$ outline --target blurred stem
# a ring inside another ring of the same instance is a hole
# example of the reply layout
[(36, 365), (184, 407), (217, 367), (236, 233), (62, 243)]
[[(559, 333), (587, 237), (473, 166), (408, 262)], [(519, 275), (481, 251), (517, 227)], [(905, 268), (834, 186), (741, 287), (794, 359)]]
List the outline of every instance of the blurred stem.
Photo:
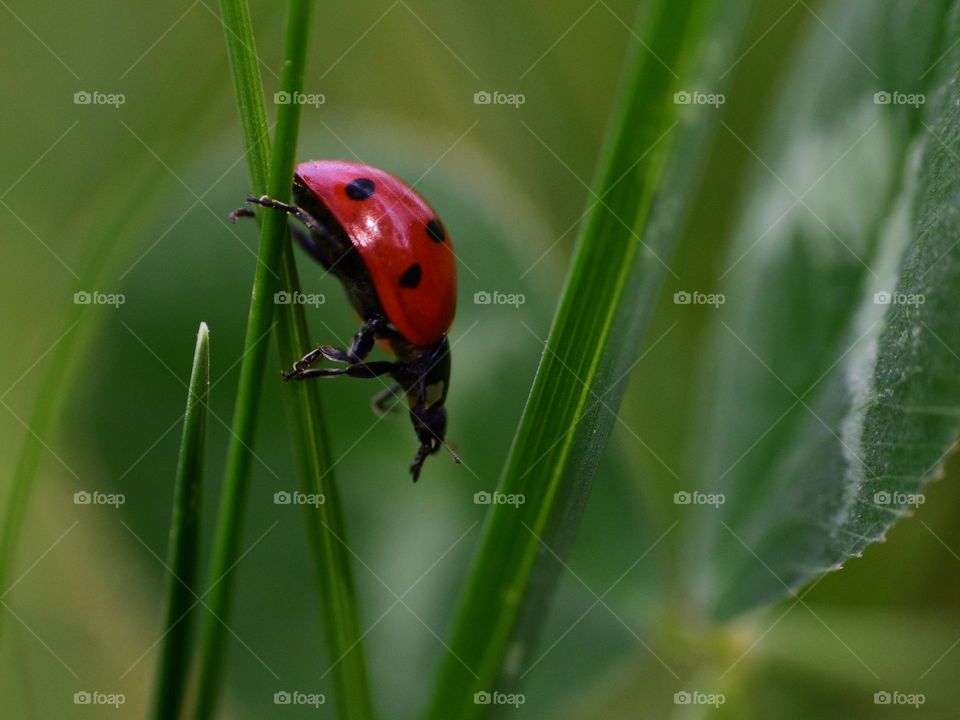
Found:
[[(321, 410), (319, 388), (316, 383), (290, 383), (285, 385), (285, 396), (303, 492), (323, 495), (325, 501), (319, 508), (306, 510), (307, 533), (322, 601), (321, 612), (333, 668), (330, 672), (336, 688), (336, 699), (343, 717), (364, 720), (373, 717), (359, 618), (348, 554), (342, 542), (346, 536)], [(253, 192), (284, 199), (289, 196), (292, 162), (281, 177), (274, 177), (268, 165), (270, 156), (269, 135), (249, 13), (244, 1), (223, 0), (221, 4), (241, 121), (248, 168)], [(277, 320), (279, 356), (284, 366), (289, 366), (311, 346), (303, 305), (292, 303), (280, 306)], [(298, 292), (300, 287), (285, 219), (280, 213), (269, 212), (258, 216), (265, 231), (271, 218), (280, 219), (281, 283), (291, 293)], [(309, 26), (304, 2), (298, 11), (292, 7), (289, 23), (299, 22), (303, 30)], [(198, 715), (213, 707), (215, 687), (210, 687), (207, 698), (198, 703)], [(277, 148), (284, 142), (280, 132), (284, 119), (281, 111), (278, 115)], [(288, 26), (288, 63), (291, 56), (289, 34), (295, 30)], [(282, 82), (282, 90), (295, 90)]]
[[(73, 303), (68, 311), (61, 338), (55, 345), (57, 357), (69, 359), (65, 362), (49, 364), (38, 384), (39, 390), (28, 420), (23, 423), (27, 429), (18, 453), (0, 517), (0, 597), (5, 592), (34, 481), (51, 434), (57, 424), (94, 336), (106, 317), (90, 306)], [(118, 268), (116, 264), (123, 245), (144, 232), (152, 214), (144, 210), (143, 197), (153, 198), (152, 207), (164, 207), (163, 194), (169, 191), (165, 183), (169, 176), (165, 168), (158, 164), (144, 165), (141, 158), (135, 156), (121, 168), (98, 180), (95, 193), (84, 199), (83, 207), (87, 210), (90, 228), (83, 228), (84, 221), (80, 221), (73, 237), (82, 246), (95, 248), (73, 290), (88, 290), (102, 286), (110, 271), (127, 272), (132, 267)], [(221, 82), (212, 76), (189, 95), (181, 98), (183, 107), (192, 108), (187, 122), (186, 113), (170, 117), (173, 132), (180, 140), (167, 158), (169, 164), (176, 165), (175, 159), (195, 157), (202, 135), (196, 129), (212, 126)], [(0, 611), (0, 639), (8, 614)]]
[[(39, 392), (27, 423), (27, 431), (17, 457), (0, 520), (0, 597), (8, 590), (7, 583), (34, 482), (49, 435), (62, 411), (81, 363), (75, 361), (50, 365), (39, 384)], [(129, 204), (113, 202), (115, 212), (101, 220), (99, 235), (102, 239), (75, 289), (80, 290), (98, 287), (121, 240), (135, 234), (132, 229), (145, 217)], [(69, 311), (64, 331), (55, 347), (58, 357), (76, 359), (85, 355), (97, 327), (96, 316), (90, 306), (74, 303)], [(156, 167), (144, 173), (139, 171), (119, 174), (117, 184), (107, 184), (99, 200), (115, 197), (122, 187), (138, 206), (143, 197), (156, 197), (163, 178), (163, 168)], [(0, 639), (8, 615), (0, 611)], [(98, 204), (95, 197), (90, 204)]]
[(197, 596), (197, 564), (200, 509), (207, 420), (207, 398), (209, 387), (209, 333), (205, 323), (201, 323), (197, 338), (190, 381), (176, 478), (167, 566), (170, 572), (168, 579), (166, 620), (164, 624), (164, 640), (160, 658), (154, 699), (153, 718), (161, 720), (180, 717), (189, 663), (192, 612)]

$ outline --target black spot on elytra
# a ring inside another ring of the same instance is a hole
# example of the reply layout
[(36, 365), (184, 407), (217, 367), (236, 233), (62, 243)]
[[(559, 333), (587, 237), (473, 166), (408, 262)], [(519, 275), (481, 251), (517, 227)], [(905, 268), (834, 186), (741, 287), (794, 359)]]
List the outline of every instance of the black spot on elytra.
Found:
[(421, 267), (419, 263), (414, 263), (405, 271), (401, 277), (399, 282), (402, 287), (411, 288), (415, 288), (420, 284), (422, 273)]
[(434, 218), (425, 223), (428, 236), (435, 242), (442, 243), (446, 237), (444, 229), (438, 219)]
[(348, 183), (345, 189), (347, 196), (351, 199), (357, 201), (361, 201), (366, 199), (373, 195), (375, 191), (375, 185), (374, 181), (368, 178), (357, 178)]

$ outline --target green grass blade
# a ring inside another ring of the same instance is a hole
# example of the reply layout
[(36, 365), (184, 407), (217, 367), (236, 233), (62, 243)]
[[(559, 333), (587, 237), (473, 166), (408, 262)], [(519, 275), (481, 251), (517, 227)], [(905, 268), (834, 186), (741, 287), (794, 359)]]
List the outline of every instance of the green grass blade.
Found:
[(230, 68), (234, 81), (236, 100), (246, 154), (247, 167), (253, 182), (253, 192), (259, 194), (266, 193), (269, 174), (270, 142), (268, 125), (263, 100), (264, 96), (249, 8), (246, 0), (221, 0), (220, 7)]
[[(347, 551), (340, 541), (346, 534), (323, 424), (318, 385), (312, 383), (293, 383), (284, 387), (297, 462), (304, 493), (322, 494), (326, 500), (321, 506), (306, 513), (307, 530), (322, 601), (321, 611), (331, 658), (340, 660), (332, 671), (337, 706), (344, 717), (364, 720), (373, 716), (361, 635), (360, 621)], [(247, 3), (225, 0), (221, 5), (227, 31), (226, 39), (235, 82), (248, 168), (253, 192), (259, 194), (268, 193), (270, 141)], [(277, 320), (279, 355), (283, 366), (289, 366), (312, 346), (303, 305), (280, 305)], [(299, 292), (300, 285), (288, 236), (283, 232), (281, 286), (292, 293)], [(269, 193), (276, 197), (285, 197), (289, 192), (292, 170), (285, 175), (283, 191)]]
[[(313, 553), (318, 588), (322, 601), (322, 616), (332, 667), (331, 674), (335, 688), (335, 701), (342, 717), (348, 720), (367, 720), (374, 717), (362, 641), (362, 631), (348, 552), (345, 546), (346, 532), (337, 489), (331, 469), (331, 460), (321, 413), (318, 382), (286, 383), (288, 413), (303, 491), (308, 494), (321, 494), (325, 501), (317, 507), (304, 506), (308, 539)], [(278, 331), (281, 359), (287, 367), (312, 346), (302, 305), (291, 303), (281, 307)], [(299, 283), (291, 245), (287, 243), (284, 254), (284, 281), (289, 291), (299, 290)]]
[[(279, 270), (287, 228), (286, 216), (278, 212), (266, 212), (262, 221), (257, 265), (246, 333), (230, 443), (210, 573), (209, 609), (212, 615), (205, 625), (201, 646), (196, 712), (196, 717), (205, 718), (212, 716), (216, 703), (222, 670), (225, 629), (221, 621), (228, 617), (235, 573), (231, 569), (237, 559), (252, 463), (252, 451), (270, 335), (274, 324), (274, 294), (279, 286)], [(278, 106), (276, 138), (267, 190), (271, 196), (281, 200), (289, 198), (301, 109), (297, 102)], [(310, 3), (306, 0), (290, 0), (280, 89), (293, 94), (301, 92), (309, 32)], [(256, 62), (251, 32), (241, 30), (237, 37), (245, 37), (240, 59), (232, 55), (235, 48), (230, 34), (237, 32), (228, 25), (226, 29), (231, 53), (231, 64)], [(224, 20), (249, 19), (245, 10), (235, 7), (243, 3), (224, 0), (224, 6), (231, 6)]]
[[(645, 26), (645, 46), (638, 43), (629, 62), (598, 182), (541, 364), (499, 486), (500, 493), (525, 495), (522, 506), (493, 505), (487, 517), (483, 539), (458, 611), (427, 714), (430, 720), (482, 717), (491, 706), (475, 703), (475, 693), (510, 689), (517, 683), (533, 645), (559, 571), (557, 559), (566, 556), (598, 462), (613, 423), (626, 377), (636, 359), (639, 344), (679, 232), (675, 220), (689, 196), (712, 123), (702, 113), (681, 117), (673, 95), (679, 88), (702, 89), (701, 78), (715, 83), (718, 69), (744, 27), (749, 1), (717, 2), (710, 0), (665, 0), (655, 4)], [(713, 67), (713, 74), (702, 75), (705, 63)]]
[(207, 419), (207, 397), (210, 383), (209, 362), (209, 333), (206, 323), (200, 323), (190, 380), (177, 470), (167, 566), (171, 572), (168, 578), (166, 619), (153, 705), (153, 717), (159, 720), (179, 717), (183, 704), (190, 657), (190, 634), (192, 626), (192, 611), (197, 595), (197, 569), (199, 526)]

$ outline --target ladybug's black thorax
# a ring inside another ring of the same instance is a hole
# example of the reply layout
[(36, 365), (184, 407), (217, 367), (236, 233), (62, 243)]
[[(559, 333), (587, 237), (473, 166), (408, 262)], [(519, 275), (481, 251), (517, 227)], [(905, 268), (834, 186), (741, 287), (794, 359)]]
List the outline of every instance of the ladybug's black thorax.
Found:
[[(418, 458), (437, 452), (443, 444), (446, 435), (447, 415), (444, 405), (449, 385), (451, 367), (449, 343), (445, 337), (439, 341), (429, 346), (420, 347), (422, 354), (407, 366), (416, 379), (411, 383), (403, 383), (408, 402), (410, 418), (421, 446)], [(416, 479), (419, 469), (415, 460), (414, 479)]]
[(425, 346), (414, 346), (401, 339), (391, 339), (391, 346), (400, 362), (403, 378), (399, 375), (394, 377), (403, 387), (410, 405), (431, 407), (435, 405), (442, 406), (445, 401), (450, 382), (451, 366), (449, 341), (445, 337), (438, 342)]
[(369, 272), (356, 248), (345, 231), (330, 211), (304, 183), (299, 176), (295, 176), (293, 188), (294, 202), (307, 212), (326, 229), (325, 237), (314, 237), (315, 233), (311, 232), (309, 237), (301, 235), (297, 238), (305, 250), (341, 281), (351, 304), (363, 319), (385, 315)]

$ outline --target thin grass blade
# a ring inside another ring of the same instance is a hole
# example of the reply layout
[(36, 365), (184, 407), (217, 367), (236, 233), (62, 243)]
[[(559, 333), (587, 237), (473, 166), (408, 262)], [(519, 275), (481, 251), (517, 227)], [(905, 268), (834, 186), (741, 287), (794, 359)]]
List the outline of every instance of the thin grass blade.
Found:
[[(258, 255), (226, 467), (210, 571), (209, 616), (201, 641), (195, 717), (205, 718), (213, 715), (223, 669), (223, 655), (226, 629), (223, 624), (229, 615), (235, 576), (234, 565), (239, 555), (241, 534), (251, 472), (256, 426), (270, 336), (275, 326), (273, 297), (279, 288), (279, 271), (286, 228), (286, 217), (278, 212), (266, 212), (262, 222)], [(276, 142), (267, 189), (271, 196), (281, 200), (289, 198), (301, 109), (298, 103), (278, 105)], [(310, 3), (303, 0), (290, 0), (280, 89), (293, 95), (301, 92), (309, 31)], [(245, 3), (223, 0), (223, 11), (232, 67), (257, 61)], [(249, 72), (237, 87), (260, 84)], [(235, 29), (226, 22), (244, 23), (248, 26)], [(245, 128), (253, 122), (244, 120)]]
[[(612, 427), (626, 377), (636, 362), (639, 345), (678, 235), (677, 217), (682, 216), (712, 124), (702, 112), (681, 113), (674, 92), (703, 87), (701, 79), (716, 83), (718, 68), (740, 34), (749, 3), (702, 0), (670, 0), (656, 3), (644, 24), (644, 43), (637, 43), (628, 65), (603, 162), (557, 314), (498, 491), (525, 496), (522, 505), (493, 505), (486, 519), (483, 539), (458, 611), (427, 714), (430, 720), (483, 717), (493, 706), (485, 702), (488, 693), (513, 689), (525, 670), (549, 601), (589, 492), (596, 466)], [(708, 64), (714, 73), (702, 74)]]
[(190, 638), (197, 588), (197, 569), (200, 513), (207, 419), (207, 399), (210, 382), (209, 365), (209, 332), (206, 324), (201, 322), (197, 338), (190, 381), (177, 470), (167, 566), (170, 573), (168, 577), (166, 617), (155, 692), (152, 717), (158, 720), (179, 717), (184, 703), (184, 696), (190, 661)]
[[(337, 708), (343, 717), (364, 720), (373, 717), (358, 610), (345, 542), (346, 534), (323, 423), (318, 386), (310, 383), (287, 384), (285, 392), (295, 452), (304, 492), (323, 495), (325, 502), (317, 509), (306, 513), (307, 531), (322, 600), (321, 609), (330, 653)], [(289, 194), (292, 162), (278, 174), (269, 171), (270, 143), (261, 82), (248, 9), (242, 0), (224, 0), (221, 5), (242, 127), (247, 163), (253, 192), (285, 199)], [(280, 306), (276, 322), (280, 360), (287, 367), (304, 354), (311, 344), (303, 306), (293, 303)], [(261, 220), (264, 233), (270, 220), (281, 227), (282, 262), (279, 269), (280, 286), (291, 293), (299, 293), (300, 287), (284, 218), (277, 213), (267, 213)], [(210, 667), (216, 656), (207, 655), (207, 691), (198, 704), (198, 713), (213, 708), (215, 688), (208, 686), (216, 669)], [(290, 23), (298, 21), (303, 30), (310, 24), (304, 2), (291, 9)], [(277, 144), (295, 145), (295, 134), (279, 134), (285, 118), (279, 113)], [(301, 89), (287, 86), (285, 74), (281, 84), (289, 93)], [(220, 634), (222, 643), (222, 631), (210, 624), (209, 632)], [(290, 57), (290, 32), (286, 57)], [(242, 516), (242, 506), (233, 508)]]

